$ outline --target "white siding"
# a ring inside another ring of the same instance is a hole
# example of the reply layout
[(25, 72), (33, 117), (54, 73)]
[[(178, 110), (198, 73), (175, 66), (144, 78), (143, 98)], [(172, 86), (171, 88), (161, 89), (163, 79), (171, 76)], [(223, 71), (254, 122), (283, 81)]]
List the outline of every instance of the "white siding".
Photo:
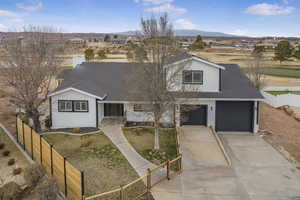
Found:
[[(167, 80), (169, 80), (168, 89), (170, 91), (189, 91), (210, 92), (219, 92), (219, 77), (220, 69), (209, 65), (208, 64), (193, 60), (188, 62), (190, 63), (186, 63), (185, 66), (180, 66), (180, 64), (177, 66), (173, 66), (173, 68), (167, 72), (171, 73), (169, 74), (176, 73), (177, 75), (175, 79), (171, 76), (167, 76)], [(182, 71), (184, 71), (185, 70), (202, 70), (203, 72), (203, 84), (201, 85), (186, 85), (182, 84)]]
[[(125, 104), (124, 107), (126, 113), (127, 121), (136, 122), (153, 122), (153, 113), (149, 112), (135, 112), (133, 106), (134, 108), (134, 103), (128, 103), (130, 104)], [(161, 121), (161, 123), (173, 123), (173, 119), (172, 110), (170, 109), (171, 110), (163, 114)]]
[[(86, 127), (95, 127), (96, 125), (96, 99), (94, 98), (72, 90), (69, 90), (69, 91), (59, 94), (52, 96), (52, 129), (63, 128)], [(89, 111), (87, 112), (58, 112), (58, 100), (85, 100), (89, 102)]]

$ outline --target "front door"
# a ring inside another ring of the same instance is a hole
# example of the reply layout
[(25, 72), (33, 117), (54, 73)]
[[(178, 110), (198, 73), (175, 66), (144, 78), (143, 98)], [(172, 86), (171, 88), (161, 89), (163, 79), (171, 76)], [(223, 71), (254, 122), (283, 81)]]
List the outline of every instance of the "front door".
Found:
[(124, 116), (124, 105), (122, 104), (115, 104), (105, 103), (104, 106), (104, 117), (119, 117)]

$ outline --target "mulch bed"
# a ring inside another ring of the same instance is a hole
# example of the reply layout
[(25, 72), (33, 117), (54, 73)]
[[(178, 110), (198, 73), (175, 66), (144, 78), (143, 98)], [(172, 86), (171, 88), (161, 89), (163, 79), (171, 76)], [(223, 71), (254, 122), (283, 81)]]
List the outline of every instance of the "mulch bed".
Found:
[(99, 131), (100, 129), (93, 127), (85, 127), (81, 128), (67, 128), (55, 129), (51, 129), (44, 132), (63, 132), (77, 134), (82, 134), (94, 132)]

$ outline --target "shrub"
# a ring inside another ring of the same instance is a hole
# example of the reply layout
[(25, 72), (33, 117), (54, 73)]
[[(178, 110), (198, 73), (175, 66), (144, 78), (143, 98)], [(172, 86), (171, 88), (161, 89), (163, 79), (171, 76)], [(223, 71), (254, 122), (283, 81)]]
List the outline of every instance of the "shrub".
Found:
[(0, 199), (3, 200), (20, 200), (21, 198), (22, 189), (21, 188), (17, 183), (13, 182), (8, 182), (0, 188)]
[(46, 176), (44, 176), (44, 177), (38, 185), (36, 189), (37, 199), (42, 200), (54, 200), (58, 199), (58, 193), (59, 191), (58, 187), (53, 179)]
[(22, 168), (15, 168), (13, 171), (13, 175), (17, 175), (21, 174), (22, 170)]
[(51, 122), (50, 116), (47, 116), (45, 120), (45, 127), (48, 129), (50, 129), (52, 125)]
[(5, 151), (1, 154), (5, 157), (9, 156), (10, 152), (10, 151), (7, 150)]
[(5, 146), (5, 144), (4, 143), (0, 143), (0, 150), (4, 148)]
[(8, 166), (14, 165), (15, 164), (15, 160), (16, 159), (12, 158), (8, 161)]
[(30, 187), (32, 187), (36, 186), (36, 185), (45, 174), (45, 172), (42, 166), (38, 164), (33, 164), (25, 169), (24, 174), (24, 179), (26, 180), (26, 184)]

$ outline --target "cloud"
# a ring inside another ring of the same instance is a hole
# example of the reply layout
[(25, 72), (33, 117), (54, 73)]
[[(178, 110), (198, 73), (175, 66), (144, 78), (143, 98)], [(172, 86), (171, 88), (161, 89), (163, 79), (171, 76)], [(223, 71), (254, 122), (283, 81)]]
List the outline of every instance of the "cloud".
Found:
[(169, 3), (171, 3), (175, 0), (133, 0), (137, 3), (142, 2), (145, 4), (159, 5)]
[(43, 7), (43, 3), (41, 1), (37, 1), (39, 2), (36, 2), (36, 4), (27, 5), (23, 3), (17, 3), (16, 6), (21, 9), (28, 11), (35, 11), (41, 9)]
[(190, 20), (184, 19), (179, 19), (175, 21), (176, 25), (178, 25), (179, 28), (186, 29), (196, 29), (196, 25), (191, 22)]
[(5, 10), (0, 10), (0, 16), (7, 17), (19, 17), (20, 15), (14, 12)]
[(8, 29), (8, 27), (4, 26), (6, 25), (0, 24), (0, 31), (7, 31)]
[(263, 15), (267, 16), (276, 15), (286, 15), (291, 13), (296, 8), (289, 6), (280, 6), (276, 4), (260, 3), (262, 4), (259, 4), (253, 5), (247, 8), (245, 12), (249, 14), (258, 15)]
[(13, 18), (6, 21), (10, 24), (14, 24), (21, 23), (23, 22), (23, 19), (19, 18)]
[(187, 12), (188, 11), (184, 8), (177, 7), (172, 5), (168, 3), (166, 4), (165, 4), (155, 7), (150, 8), (146, 8), (145, 11), (155, 13), (166, 13), (164, 12), (171, 14), (177, 15), (181, 15)]

